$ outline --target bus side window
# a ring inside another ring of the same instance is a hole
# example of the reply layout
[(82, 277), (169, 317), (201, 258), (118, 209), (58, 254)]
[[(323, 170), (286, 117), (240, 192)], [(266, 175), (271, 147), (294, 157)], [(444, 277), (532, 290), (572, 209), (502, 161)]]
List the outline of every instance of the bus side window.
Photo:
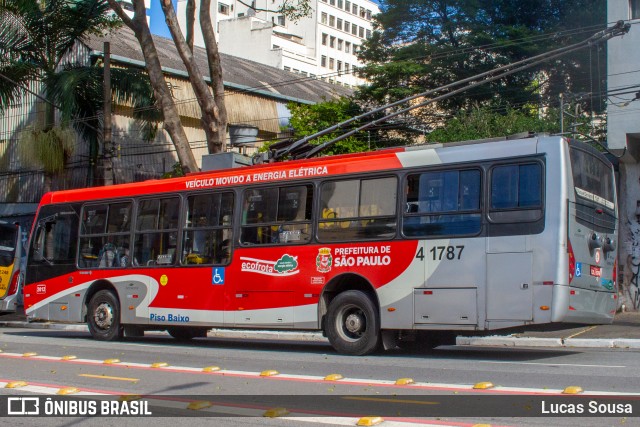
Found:
[(366, 179), (354, 179), (339, 181), (329, 181), (322, 184), (320, 197), (322, 208), (318, 226), (318, 239), (322, 241), (336, 241), (365, 240), (394, 237), (396, 230), (397, 177), (389, 177)]
[(226, 264), (230, 261), (231, 249), (232, 226), (231, 221), (233, 209), (234, 197), (233, 193), (226, 192), (224, 193), (208, 193), (188, 196), (186, 206), (186, 213), (183, 234), (181, 263), (185, 265), (218, 264)]
[(538, 163), (525, 163), (521, 164), (497, 165), (491, 169), (491, 189), (489, 209), (489, 220), (493, 223), (513, 224), (539, 221), (543, 216), (542, 203), (542, 190), (543, 186), (542, 179), (542, 165)]
[(134, 258), (142, 265), (154, 266), (159, 265), (171, 265), (175, 263), (175, 253), (177, 248), (178, 236), (177, 228), (180, 211), (180, 198), (176, 197), (145, 199), (140, 201), (137, 215), (136, 230), (134, 249)]

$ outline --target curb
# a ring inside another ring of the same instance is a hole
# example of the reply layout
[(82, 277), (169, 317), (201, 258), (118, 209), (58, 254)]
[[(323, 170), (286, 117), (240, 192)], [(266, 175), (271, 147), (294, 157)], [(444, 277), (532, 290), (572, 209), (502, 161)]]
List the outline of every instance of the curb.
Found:
[[(599, 338), (588, 339), (584, 338), (546, 338), (503, 336), (472, 337), (460, 336), (456, 340), (456, 345), (463, 346), (508, 347), (595, 348), (640, 349), (640, 339), (611, 338), (607, 339)], [(328, 343), (327, 338), (322, 336), (322, 332), (315, 332), (259, 330), (242, 330), (213, 328), (208, 332), (207, 337), (214, 338), (249, 339), (278, 340)], [(58, 323), (17, 321), (0, 321), (0, 327), (15, 327), (33, 329), (65, 330), (79, 332), (89, 332), (86, 324), (62, 324)], [(166, 332), (150, 331), (159, 334), (166, 334)]]
[[(214, 328), (208, 331), (207, 337), (214, 338), (249, 339), (276, 340), (281, 340), (311, 342), (320, 342), (327, 343), (328, 339), (322, 336), (321, 332), (276, 331), (268, 330), (242, 330)], [(43, 322), (9, 321), (0, 321), (0, 327), (8, 327), (32, 329), (39, 329), (62, 330), (78, 332), (88, 332), (88, 326), (84, 324), (67, 324)], [(144, 334), (155, 334), (168, 335), (166, 331), (148, 331)]]
[(593, 339), (579, 338), (570, 338), (566, 339), (560, 338), (545, 338), (523, 337), (497, 336), (490, 336), (488, 337), (457, 337), (456, 341), (456, 345), (461, 346), (486, 346), (509, 347), (551, 347), (574, 348), (631, 348), (636, 349), (640, 348), (640, 339), (625, 339), (619, 338), (613, 339), (591, 338)]

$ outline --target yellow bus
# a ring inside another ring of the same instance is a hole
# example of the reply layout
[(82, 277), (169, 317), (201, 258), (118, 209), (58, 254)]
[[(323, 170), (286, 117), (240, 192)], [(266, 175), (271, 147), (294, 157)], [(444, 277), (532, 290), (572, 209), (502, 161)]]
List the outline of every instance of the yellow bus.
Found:
[(21, 303), (20, 295), (22, 279), (21, 269), (22, 249), (21, 231), (19, 225), (0, 220), (0, 313), (15, 312), (17, 308)]

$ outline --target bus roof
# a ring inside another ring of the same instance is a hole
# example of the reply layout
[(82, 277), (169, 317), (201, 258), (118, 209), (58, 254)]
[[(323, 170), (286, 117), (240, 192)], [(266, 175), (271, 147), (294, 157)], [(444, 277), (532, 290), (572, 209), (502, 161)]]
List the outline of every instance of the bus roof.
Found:
[[(511, 156), (535, 153), (538, 138), (521, 139), (517, 142), (503, 138), (447, 144), (430, 144), (417, 146), (399, 147), (370, 152), (348, 154), (280, 162), (194, 173), (184, 177), (151, 180), (117, 185), (58, 191), (45, 194), (40, 202), (46, 204), (65, 203), (92, 200), (104, 200), (124, 197), (223, 188), (235, 185), (254, 184), (332, 176), (356, 173), (382, 171), (422, 165), (450, 163), (468, 160)], [(472, 149), (467, 145), (476, 145)]]

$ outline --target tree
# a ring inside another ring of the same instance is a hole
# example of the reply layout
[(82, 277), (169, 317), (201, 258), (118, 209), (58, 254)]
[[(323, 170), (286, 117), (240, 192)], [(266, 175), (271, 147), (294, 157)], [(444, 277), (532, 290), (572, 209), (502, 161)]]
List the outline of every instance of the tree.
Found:
[(129, 18), (116, 0), (106, 0), (118, 16), (134, 33), (140, 44), (154, 95), (163, 116), (164, 129), (168, 132), (176, 150), (177, 156), (185, 172), (194, 172), (198, 170), (197, 164), (182, 124), (170, 90), (167, 86), (158, 56), (146, 18), (146, 11), (144, 0), (133, 0), (134, 12), (133, 18)]
[[(19, 138), (22, 144), (29, 144), (23, 152), (30, 152), (37, 163), (44, 168), (45, 176), (44, 191), (51, 190), (53, 177), (62, 171), (72, 149), (75, 135), (67, 130), (71, 126), (84, 137), (91, 147), (91, 157), (94, 164), (97, 157), (97, 144), (100, 134), (98, 118), (102, 103), (102, 93), (90, 90), (93, 86), (101, 88), (102, 72), (101, 68), (64, 65), (68, 54), (76, 43), (86, 35), (114, 28), (118, 23), (108, 13), (109, 7), (105, 0), (51, 0), (44, 2), (33, 0), (0, 0), (0, 20), (4, 23), (0, 32), (0, 112), (21, 101), (25, 93), (32, 90), (28, 88), (35, 83), (43, 95), (35, 94), (44, 100), (45, 114)], [(144, 78), (128, 70), (113, 70), (117, 98), (131, 100), (134, 104), (149, 103), (150, 92)], [(60, 113), (60, 123), (56, 124), (56, 110)]]
[[(449, 1), (445, 0), (387, 0), (382, 3), (382, 13), (376, 16), (374, 35), (359, 50), (360, 59), (369, 63), (359, 72), (372, 83), (360, 91), (359, 98), (364, 101), (384, 103), (463, 79), (527, 57), (533, 56), (585, 38), (606, 26), (606, 3), (599, 0), (487, 0), (482, 2), (474, 0)], [(606, 74), (604, 67), (606, 62), (602, 48), (593, 47), (591, 51), (582, 51), (566, 57), (476, 88), (439, 103), (437, 107), (438, 111), (455, 112), (461, 109), (473, 109), (477, 105), (507, 105), (518, 106), (528, 102), (548, 103), (563, 91), (582, 92), (601, 87)], [(599, 104), (597, 95), (594, 99), (597, 108)], [(433, 111), (424, 110), (429, 116)]]
[(525, 132), (543, 132), (556, 133), (560, 130), (557, 118), (557, 111), (549, 111), (545, 116), (539, 117), (535, 108), (525, 108), (517, 110), (512, 108), (507, 108), (502, 111), (489, 107), (477, 107), (467, 111), (461, 111), (454, 117), (446, 122), (444, 126), (431, 132), (427, 138), (429, 142), (448, 142), (479, 139), (497, 137)]
[[(206, 84), (202, 73), (194, 60), (193, 53), (193, 33), (195, 14), (195, 3), (190, 1), (187, 5), (187, 33), (186, 40), (180, 29), (173, 5), (170, 0), (160, 0), (167, 24), (179, 54), (184, 64), (201, 110), (201, 120), (206, 137), (209, 154), (225, 151), (225, 145), (227, 126), (227, 115), (224, 100), (224, 89), (220, 57), (210, 15), (211, 0), (201, 0), (199, 18), (208, 60), (210, 83)], [(166, 123), (168, 116), (171, 121), (169, 133), (177, 150), (179, 145), (184, 152), (184, 156), (177, 154), (185, 172), (194, 171), (195, 165), (190, 165), (191, 160), (186, 158), (187, 151), (192, 154), (180, 123), (172, 100), (165, 84), (160, 64), (146, 20), (144, 0), (133, 0), (134, 8), (134, 18), (130, 19), (124, 12), (116, 0), (108, 0), (112, 8), (125, 24), (133, 30), (140, 43), (156, 97), (160, 100)], [(309, 0), (285, 0), (276, 11), (293, 19), (310, 13)]]
[[(345, 97), (310, 105), (304, 104), (289, 103), (288, 107), (291, 113), (290, 124), (294, 131), (294, 139), (300, 139), (328, 128), (338, 123), (362, 114), (362, 109), (352, 100)], [(380, 127), (373, 127), (372, 129), (355, 134), (328, 147), (322, 154), (330, 155), (368, 151), (397, 144), (401, 141), (380, 137)], [(331, 140), (349, 130), (360, 126), (362, 122), (354, 121), (348, 128), (322, 136), (311, 143), (317, 145)]]

